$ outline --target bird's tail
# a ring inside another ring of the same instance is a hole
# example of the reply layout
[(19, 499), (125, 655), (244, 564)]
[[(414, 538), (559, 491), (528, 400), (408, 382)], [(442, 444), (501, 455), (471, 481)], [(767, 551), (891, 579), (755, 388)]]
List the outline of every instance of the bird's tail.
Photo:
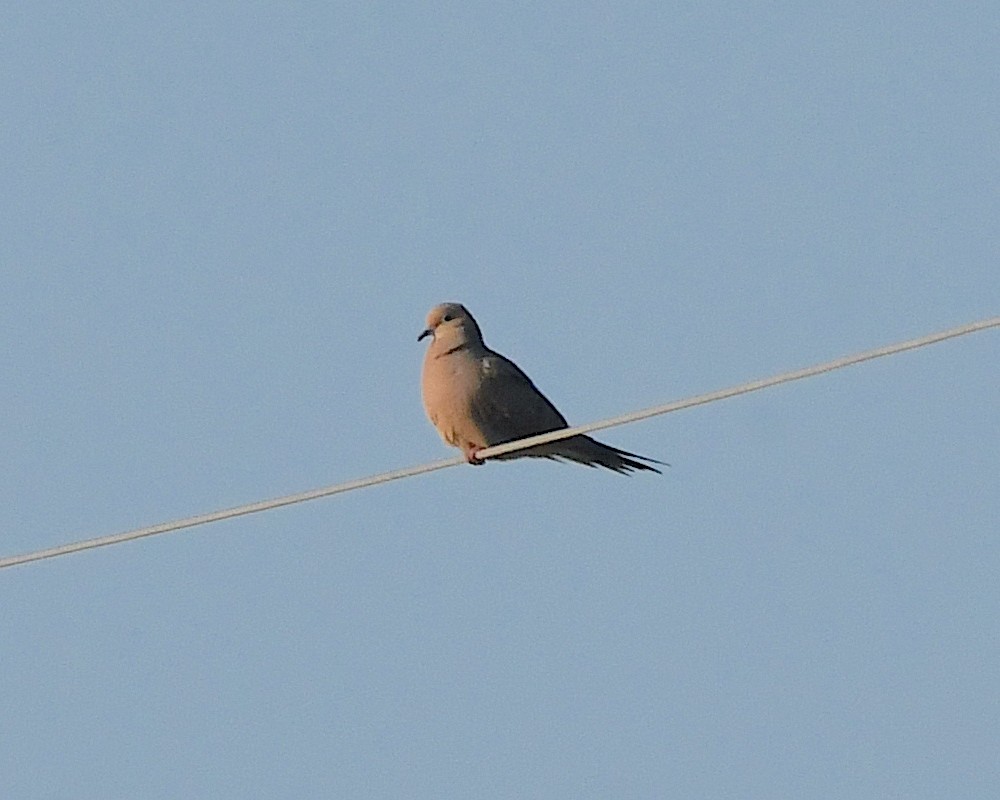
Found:
[(593, 467), (603, 467), (625, 475), (635, 471), (651, 471), (658, 474), (663, 474), (649, 463), (667, 466), (664, 462), (609, 446), (583, 434), (511, 454), (509, 457), (527, 456), (571, 461)]

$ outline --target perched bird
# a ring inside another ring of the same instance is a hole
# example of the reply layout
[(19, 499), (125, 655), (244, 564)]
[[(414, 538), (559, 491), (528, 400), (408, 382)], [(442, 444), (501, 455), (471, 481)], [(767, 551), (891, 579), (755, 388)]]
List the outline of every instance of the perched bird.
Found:
[[(422, 375), (422, 398), (427, 415), (447, 443), (462, 450), (469, 464), (482, 464), (476, 453), (483, 448), (538, 434), (568, 427), (567, 421), (518, 366), (485, 345), (478, 324), (464, 306), (456, 303), (444, 303), (433, 308), (427, 318), (427, 327), (417, 338), (433, 337), (425, 356)], [(507, 459), (526, 456), (573, 461), (593, 467), (600, 466), (621, 473), (643, 470), (660, 473), (657, 469), (643, 462), (664, 463), (606, 445), (584, 435), (578, 435), (497, 457)]]

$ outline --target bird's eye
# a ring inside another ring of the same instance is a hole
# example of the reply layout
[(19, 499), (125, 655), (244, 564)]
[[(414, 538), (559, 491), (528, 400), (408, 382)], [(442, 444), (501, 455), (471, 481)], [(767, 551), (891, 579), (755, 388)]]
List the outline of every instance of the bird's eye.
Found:
[(448, 322), (454, 319), (453, 315), (449, 313), (446, 314), (442, 316), (442, 322)]

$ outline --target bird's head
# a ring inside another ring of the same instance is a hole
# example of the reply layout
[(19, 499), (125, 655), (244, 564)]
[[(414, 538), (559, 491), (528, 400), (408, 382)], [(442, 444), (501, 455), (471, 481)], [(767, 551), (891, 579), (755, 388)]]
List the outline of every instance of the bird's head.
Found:
[(434, 346), (439, 348), (443, 346), (449, 349), (466, 344), (482, 345), (482, 335), (477, 323), (465, 307), (457, 303), (444, 303), (434, 307), (428, 314), (425, 329), (418, 337), (418, 341), (428, 336), (433, 337)]

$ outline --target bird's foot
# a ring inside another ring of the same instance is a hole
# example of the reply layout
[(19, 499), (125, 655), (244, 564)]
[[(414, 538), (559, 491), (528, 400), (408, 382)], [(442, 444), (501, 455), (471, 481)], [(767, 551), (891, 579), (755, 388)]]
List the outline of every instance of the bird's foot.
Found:
[(464, 449), (465, 458), (470, 465), (482, 465), (485, 460), (477, 458), (477, 455), (479, 448), (470, 445)]

